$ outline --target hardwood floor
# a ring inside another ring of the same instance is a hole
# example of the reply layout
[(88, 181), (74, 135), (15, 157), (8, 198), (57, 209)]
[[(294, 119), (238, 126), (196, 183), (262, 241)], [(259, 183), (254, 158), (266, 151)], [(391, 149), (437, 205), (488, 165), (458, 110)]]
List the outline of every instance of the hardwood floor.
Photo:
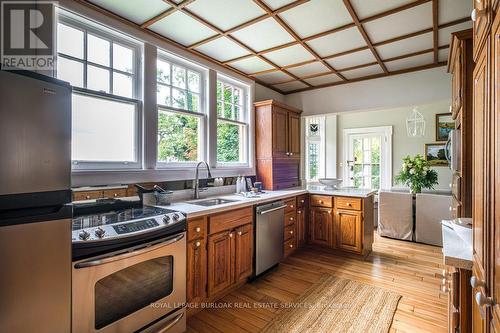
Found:
[(403, 296), (399, 303), (390, 332), (434, 332), (447, 332), (447, 294), (440, 292), (441, 274), (443, 267), (441, 248), (437, 247), (383, 238), (375, 235), (373, 251), (364, 261), (359, 258), (314, 247), (307, 247), (298, 251), (273, 271), (253, 282), (245, 285), (218, 301), (219, 308), (205, 309), (188, 318), (188, 332), (258, 332), (276, 315), (277, 309), (273, 307), (282, 302), (292, 302), (317, 280), (321, 274), (327, 273), (335, 276), (354, 280), (395, 291)]

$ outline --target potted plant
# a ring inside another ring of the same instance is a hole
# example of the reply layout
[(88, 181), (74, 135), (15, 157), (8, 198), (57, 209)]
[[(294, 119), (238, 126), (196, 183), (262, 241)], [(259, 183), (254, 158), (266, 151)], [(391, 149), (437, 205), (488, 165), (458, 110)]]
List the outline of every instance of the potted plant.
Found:
[(411, 193), (420, 193), (424, 187), (425, 188), (434, 189), (434, 185), (438, 184), (437, 180), (438, 176), (436, 171), (431, 169), (429, 162), (422, 156), (418, 154), (414, 157), (406, 156), (403, 160), (402, 169), (395, 179), (397, 183), (409, 186)]

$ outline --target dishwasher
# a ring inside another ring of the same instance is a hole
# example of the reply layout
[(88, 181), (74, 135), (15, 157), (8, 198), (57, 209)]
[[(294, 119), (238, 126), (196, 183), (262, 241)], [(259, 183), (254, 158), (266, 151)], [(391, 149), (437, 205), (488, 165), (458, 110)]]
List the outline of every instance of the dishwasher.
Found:
[(262, 205), (256, 207), (255, 247), (255, 276), (257, 276), (276, 265), (282, 260), (284, 252), (284, 211), (286, 204), (282, 201), (279, 201)]

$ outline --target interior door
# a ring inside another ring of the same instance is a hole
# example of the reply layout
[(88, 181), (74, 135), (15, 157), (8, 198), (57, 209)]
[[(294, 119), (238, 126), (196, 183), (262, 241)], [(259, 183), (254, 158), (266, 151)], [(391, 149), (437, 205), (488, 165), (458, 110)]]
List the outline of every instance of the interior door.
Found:
[(288, 119), (289, 151), (290, 156), (293, 157), (300, 158), (301, 143), (300, 138), (300, 116), (293, 112), (288, 112)]
[[(473, 145), (474, 147), (473, 172), (473, 251), (474, 265), (473, 276), (475, 283), (473, 286), (473, 300), (477, 297), (486, 297), (489, 291), (488, 270), (488, 196), (488, 176), (489, 168), (487, 163), (487, 159), (489, 146), (487, 141), (489, 130), (488, 126), (489, 94), (488, 45), (486, 45), (480, 55), (475, 67), (473, 77), (474, 86), (473, 109)], [(486, 332), (489, 324), (489, 318), (487, 308), (474, 300), (472, 315), (474, 333)]]
[(272, 135), (273, 157), (288, 157), (287, 152), (288, 154), (288, 112), (284, 109), (277, 107), (273, 106), (272, 113)]

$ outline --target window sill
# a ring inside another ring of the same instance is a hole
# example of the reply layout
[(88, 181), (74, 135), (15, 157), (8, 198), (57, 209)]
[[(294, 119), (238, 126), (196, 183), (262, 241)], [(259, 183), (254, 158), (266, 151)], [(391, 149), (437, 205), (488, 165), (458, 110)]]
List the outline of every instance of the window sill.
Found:
[[(194, 179), (195, 173), (195, 166), (184, 167), (149, 169), (130, 169), (108, 170), (72, 170), (71, 183), (72, 187), (89, 186), (116, 184), (127, 184), (145, 182), (154, 182), (178, 180), (185, 180)], [(230, 167), (219, 167), (211, 169), (213, 177), (247, 176), (251, 176), (255, 175), (255, 169), (251, 167), (239, 167), (234, 166)]]

